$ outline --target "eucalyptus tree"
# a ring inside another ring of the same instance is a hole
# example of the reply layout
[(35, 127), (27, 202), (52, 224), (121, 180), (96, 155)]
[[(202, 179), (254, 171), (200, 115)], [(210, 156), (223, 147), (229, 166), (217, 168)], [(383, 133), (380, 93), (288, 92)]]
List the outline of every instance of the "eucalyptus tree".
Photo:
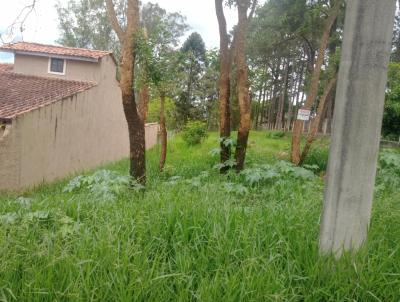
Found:
[[(319, 45), (318, 54), (314, 69), (312, 73), (311, 81), (309, 89), (307, 93), (307, 97), (305, 103), (302, 107), (303, 110), (310, 112), (311, 108), (315, 102), (318, 94), (318, 88), (320, 83), (320, 79), (323, 63), (324, 65), (325, 53), (327, 48), (332, 27), (333, 27), (335, 22), (339, 15), (343, 2), (342, 0), (335, 0), (332, 7), (329, 10), (328, 16), (325, 23)], [(301, 161), (301, 136), (304, 120), (297, 118), (294, 125), (292, 138), (291, 155), (291, 159), (294, 164), (298, 165)]]
[(145, 127), (144, 122), (138, 109), (135, 93), (135, 60), (136, 50), (134, 46), (136, 41), (136, 37), (140, 30), (139, 0), (127, 0), (127, 5), (124, 13), (126, 17), (125, 23), (121, 23), (118, 19), (114, 5), (113, 0), (106, 0), (107, 13), (110, 23), (118, 38), (121, 45), (121, 55), (119, 68), (120, 74), (120, 86), (122, 94), (122, 102), (125, 115), (127, 122), (129, 135), (130, 157), (130, 175), (138, 182), (142, 184), (146, 184)]
[[(256, 0), (230, 0), (225, 2), (221, 0), (215, 0), (215, 8), (218, 21), (220, 37), (220, 77), (219, 86), (220, 118), (221, 162), (223, 163), (230, 158), (230, 125), (230, 107), (231, 79), (230, 75), (232, 67), (232, 62), (235, 62), (237, 80), (237, 97), (240, 117), (235, 151), (236, 171), (243, 170), (246, 153), (248, 137), (251, 126), (251, 106), (249, 90), (249, 80), (247, 59), (246, 52), (246, 39), (249, 22), (253, 17), (258, 1)], [(238, 23), (234, 29), (232, 41), (230, 41), (224, 11), (224, 5), (231, 7), (236, 7), (238, 14)]]
[[(120, 43), (111, 25), (107, 16), (107, 8), (104, 0), (70, 0), (64, 4), (59, 1), (55, 4), (58, 17), (58, 25), (60, 36), (56, 43), (66, 46), (104, 50), (111, 50), (118, 58), (120, 51)], [(123, 23), (123, 0), (114, 1), (116, 16)]]
[(178, 14), (169, 14), (157, 5), (149, 4), (142, 9), (142, 14), (146, 14), (152, 18), (143, 18), (143, 30), (141, 35), (137, 35), (138, 40), (136, 46), (138, 61), (140, 68), (140, 77), (139, 86), (141, 87), (149, 85), (160, 98), (160, 107), (159, 116), (161, 148), (159, 166), (161, 172), (166, 162), (167, 148), (167, 134), (165, 108), (166, 97), (173, 97), (177, 90), (177, 84), (179, 76), (179, 67), (182, 61), (180, 52), (177, 48), (180, 38), (184, 33), (187, 28), (184, 18)]
[(181, 65), (180, 63), (181, 70), (186, 76), (186, 80), (182, 83), (179, 95), (176, 101), (176, 103), (178, 118), (183, 125), (190, 119), (202, 119), (202, 116), (198, 114), (199, 111), (197, 107), (199, 107), (201, 101), (198, 96), (198, 92), (201, 87), (201, 79), (204, 74), (206, 67), (206, 49), (205, 44), (200, 34), (193, 32), (184, 42), (180, 50), (181, 52)]

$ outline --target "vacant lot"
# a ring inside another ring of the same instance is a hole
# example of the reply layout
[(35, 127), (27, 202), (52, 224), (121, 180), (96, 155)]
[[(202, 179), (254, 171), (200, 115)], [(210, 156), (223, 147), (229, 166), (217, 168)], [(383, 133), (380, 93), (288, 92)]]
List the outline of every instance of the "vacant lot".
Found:
[(0, 301), (334, 301), (398, 301), (400, 297), (400, 179), (398, 167), (399, 155), (392, 152), (381, 161), (369, 239), (361, 252), (354, 256), (348, 255), (338, 262), (318, 256), (319, 219), (323, 190), (323, 179), (321, 175), (326, 157), (325, 142), (318, 142), (306, 169), (293, 167), (283, 160), (289, 148), (289, 140), (254, 131), (251, 136), (247, 169), (240, 175), (233, 173), (220, 177), (217, 169), (218, 157), (212, 156), (218, 144), (216, 135), (211, 134), (201, 146), (187, 147), (179, 136), (170, 145), (166, 170), (161, 174), (157, 171), (158, 150), (154, 149), (148, 155), (148, 188), (144, 194), (138, 187), (127, 191), (125, 186), (128, 163), (123, 161), (78, 178), (39, 188), (21, 195), (0, 195)]

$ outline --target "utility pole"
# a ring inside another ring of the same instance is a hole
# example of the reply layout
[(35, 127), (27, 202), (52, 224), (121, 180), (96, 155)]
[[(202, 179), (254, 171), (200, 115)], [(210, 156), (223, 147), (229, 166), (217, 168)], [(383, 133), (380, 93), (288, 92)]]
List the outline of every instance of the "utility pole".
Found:
[(356, 250), (361, 246), (367, 236), (370, 221), (378, 155), (384, 104), (384, 99), (393, 31), (396, 0), (347, 0), (347, 4), (342, 51), (334, 115), (333, 132), (330, 150), (321, 226), (320, 241), (320, 250), (323, 255), (332, 253), (338, 258), (342, 255), (343, 251)]

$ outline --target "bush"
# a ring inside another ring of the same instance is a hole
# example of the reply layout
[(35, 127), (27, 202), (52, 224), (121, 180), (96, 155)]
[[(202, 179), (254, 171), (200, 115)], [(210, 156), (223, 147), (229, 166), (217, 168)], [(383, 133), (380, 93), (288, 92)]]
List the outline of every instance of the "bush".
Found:
[(318, 166), (318, 169), (316, 169), (316, 172), (326, 171), (327, 168), (329, 151), (328, 147), (322, 146), (313, 146), (309, 152), (305, 160), (304, 161), (304, 165), (307, 166)]
[(285, 136), (285, 132), (283, 131), (272, 131), (267, 133), (267, 138), (276, 139), (283, 138)]
[(207, 124), (201, 121), (189, 121), (185, 126), (183, 130), (183, 140), (189, 145), (193, 145), (200, 144), (205, 137), (207, 137)]

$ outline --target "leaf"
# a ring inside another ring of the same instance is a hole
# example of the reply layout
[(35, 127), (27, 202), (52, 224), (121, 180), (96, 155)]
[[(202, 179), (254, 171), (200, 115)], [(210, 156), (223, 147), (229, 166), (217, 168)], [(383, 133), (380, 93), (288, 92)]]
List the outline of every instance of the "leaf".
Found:
[(50, 216), (48, 211), (34, 211), (36, 212), (31, 212), (26, 215), (26, 217), (29, 221), (38, 220), (44, 221), (49, 219)]
[(215, 148), (211, 150), (210, 150), (209, 154), (212, 156), (216, 156), (220, 154), (221, 153), (221, 149), (219, 148)]
[(229, 183), (225, 183), (223, 187), (226, 192), (228, 193), (232, 193), (240, 195), (244, 195), (248, 193), (248, 189), (241, 184)]
[(0, 216), (0, 223), (6, 225), (10, 225), (15, 224), (18, 220), (20, 218), (18, 214), (14, 212), (10, 212)]
[(305, 179), (312, 179), (316, 176), (315, 175), (312, 171), (305, 169), (301, 167), (295, 167), (293, 171), (293, 176), (298, 178)]
[(15, 203), (19, 204), (19, 205), (27, 207), (31, 205), (33, 201), (33, 199), (24, 197), (18, 197), (15, 201)]

